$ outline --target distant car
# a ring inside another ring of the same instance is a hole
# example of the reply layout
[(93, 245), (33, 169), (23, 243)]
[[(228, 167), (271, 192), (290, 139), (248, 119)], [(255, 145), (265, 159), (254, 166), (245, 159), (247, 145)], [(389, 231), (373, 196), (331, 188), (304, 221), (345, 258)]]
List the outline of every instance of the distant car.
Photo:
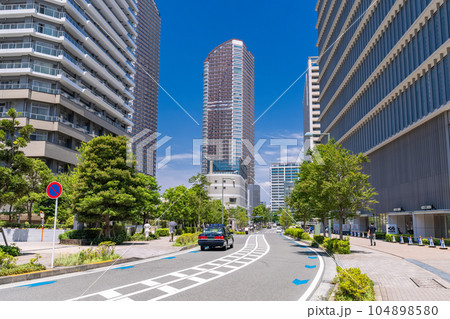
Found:
[(282, 233), (282, 227), (280, 226), (278, 226), (276, 230), (277, 233)]
[(220, 247), (224, 250), (227, 250), (227, 247), (233, 248), (234, 244), (234, 238), (232, 234), (227, 227), (222, 224), (211, 224), (199, 235), (198, 239), (198, 243), (203, 252), (207, 247), (211, 248)]

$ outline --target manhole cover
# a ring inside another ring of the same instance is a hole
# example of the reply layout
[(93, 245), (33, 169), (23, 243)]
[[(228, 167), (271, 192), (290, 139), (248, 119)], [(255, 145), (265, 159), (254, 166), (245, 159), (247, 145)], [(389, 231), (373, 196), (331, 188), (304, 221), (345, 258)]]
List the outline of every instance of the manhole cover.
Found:
[(444, 289), (447, 287), (445, 287), (435, 280), (434, 279), (424, 278), (410, 278), (415, 284), (417, 287), (422, 288), (439, 288)]

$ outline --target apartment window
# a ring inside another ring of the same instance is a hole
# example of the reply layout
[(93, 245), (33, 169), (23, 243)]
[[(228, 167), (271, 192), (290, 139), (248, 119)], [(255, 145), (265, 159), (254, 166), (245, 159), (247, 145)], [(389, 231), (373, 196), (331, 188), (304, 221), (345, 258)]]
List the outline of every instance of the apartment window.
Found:
[(235, 198), (230, 198), (229, 201), (231, 204), (235, 204), (237, 201), (237, 199)]
[(48, 139), (48, 132), (46, 131), (37, 130), (30, 135), (30, 139), (33, 141), (47, 141)]

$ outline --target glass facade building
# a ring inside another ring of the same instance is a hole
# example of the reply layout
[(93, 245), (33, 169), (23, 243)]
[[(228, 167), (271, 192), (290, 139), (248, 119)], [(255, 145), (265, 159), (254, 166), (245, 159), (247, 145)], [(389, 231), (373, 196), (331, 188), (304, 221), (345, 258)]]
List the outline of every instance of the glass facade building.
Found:
[[(379, 194), (375, 212), (379, 214), (387, 214), (388, 223), (397, 224), (402, 229), (410, 228), (416, 235), (448, 237), (449, 229), (447, 218), (450, 208), (450, 155), (449, 137), (450, 115), (449, 110), (450, 80), (448, 54), (450, 49), (449, 32), (450, 10), (448, 0), (390, 0), (376, 1), (366, 0), (338, 1), (318, 0), (317, 4), (318, 18), (317, 26), (319, 33), (318, 43), (320, 58), (320, 98), (321, 112), (320, 119), (321, 129), (353, 153), (363, 152), (372, 160), (363, 168), (371, 177), (371, 182)], [(430, 206), (431, 210), (421, 209)]]
[(160, 59), (160, 46), (161, 18), (156, 4), (154, 0), (140, 0), (136, 2), (138, 7), (137, 20), (137, 38), (136, 61), (135, 88), (134, 92), (135, 94), (133, 122), (134, 123), (133, 132), (135, 139), (133, 147), (137, 162), (137, 167), (138, 171), (150, 175), (155, 176), (156, 166), (156, 140), (158, 113), (159, 69)]
[(44, 160), (54, 173), (61, 173), (77, 163), (77, 147), (96, 136), (108, 134), (129, 136), (133, 125), (131, 118), (133, 113), (134, 85), (136, 37), (136, 18), (137, 6), (134, 0), (107, 1), (69, 0), (37, 0), (33, 1), (19, 0), (4, 1), (0, 0), (0, 117), (6, 117), (7, 109), (14, 108), (21, 114), (19, 120), (21, 125), (30, 124), (35, 128), (31, 141), (25, 150), (26, 155)]
[(274, 164), (271, 164), (270, 173), (270, 182), (271, 208), (272, 212), (277, 212), (278, 210), (286, 207), (285, 200), (286, 197), (289, 196), (292, 191), (294, 182), (298, 179), (298, 175), (300, 172), (300, 168), (299, 164), (295, 163), (278, 163)]
[[(312, 148), (313, 145), (319, 143), (319, 138), (321, 133), (319, 117), (320, 115), (320, 108), (319, 97), (320, 93), (319, 76), (319, 72), (318, 57), (308, 57), (308, 66), (305, 81), (303, 100), (303, 126), (304, 146), (305, 150)], [(312, 133), (313, 137), (306, 137), (306, 133)]]
[(208, 56), (204, 63), (203, 110), (203, 124), (202, 169), (204, 173), (208, 172), (208, 161), (214, 161), (214, 172), (227, 171), (231, 169), (239, 174), (245, 174), (244, 179), (250, 184), (254, 184), (254, 160), (253, 147), (248, 147), (254, 143), (254, 57), (241, 40), (232, 39), (215, 48)]

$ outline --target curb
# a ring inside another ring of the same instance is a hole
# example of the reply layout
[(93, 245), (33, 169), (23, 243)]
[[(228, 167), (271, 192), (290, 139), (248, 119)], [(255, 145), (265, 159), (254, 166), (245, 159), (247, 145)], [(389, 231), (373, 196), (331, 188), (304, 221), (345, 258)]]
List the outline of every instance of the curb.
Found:
[(70, 266), (63, 268), (54, 269), (24, 274), (6, 276), (0, 279), (0, 285), (13, 283), (28, 280), (38, 279), (43, 278), (71, 273), (85, 271), (89, 270), (113, 265), (114, 264), (119, 264), (141, 260), (142, 258), (131, 257), (133, 258), (120, 259), (113, 261), (102, 262), (93, 264), (82, 265), (74, 266)]
[[(70, 273), (79, 272), (120, 264), (159, 257), (172, 254), (172, 252), (146, 258), (142, 258), (134, 257), (110, 261), (91, 264), (74, 266), (70, 266), (62, 268), (53, 269), (30, 273), (0, 277), (0, 285), (7, 284), (29, 280), (39, 279), (53, 276), (62, 275)], [(183, 247), (178, 251), (182, 251), (194, 248), (199, 245), (196, 244)]]

